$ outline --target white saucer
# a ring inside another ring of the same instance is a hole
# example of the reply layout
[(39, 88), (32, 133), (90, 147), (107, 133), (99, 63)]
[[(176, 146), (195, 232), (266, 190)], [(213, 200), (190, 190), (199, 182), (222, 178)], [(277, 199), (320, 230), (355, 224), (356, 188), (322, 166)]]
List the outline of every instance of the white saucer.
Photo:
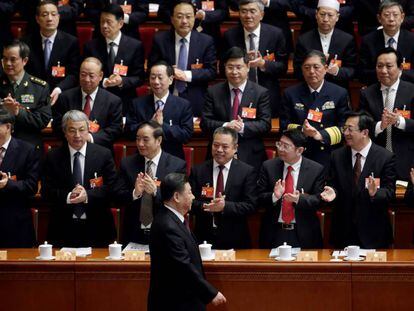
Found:
[(289, 258), (283, 259), (279, 256), (278, 255), (275, 259), (278, 261), (292, 261), (296, 260), (296, 258), (292, 256)]
[(118, 260), (122, 260), (126, 257), (123, 256), (119, 257), (114, 257), (109, 256), (105, 257), (106, 260), (110, 260), (114, 261)]
[(354, 259), (347, 256), (347, 257), (342, 258), (346, 261), (363, 261), (364, 259), (364, 257), (359, 256), (359, 257)]
[(38, 256), (35, 258), (38, 260), (51, 260), (55, 259), (55, 256), (48, 257), (44, 257)]
[(334, 258), (330, 259), (330, 262), (342, 262), (343, 260), (339, 258)]
[(215, 255), (214, 252), (211, 256), (207, 257), (201, 257), (202, 261), (213, 261), (215, 259)]

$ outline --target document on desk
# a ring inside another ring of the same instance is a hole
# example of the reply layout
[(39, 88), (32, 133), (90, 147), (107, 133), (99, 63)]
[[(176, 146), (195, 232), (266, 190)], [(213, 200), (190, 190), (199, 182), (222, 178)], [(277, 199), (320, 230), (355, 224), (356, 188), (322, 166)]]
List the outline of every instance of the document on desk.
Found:
[[(343, 257), (347, 256), (347, 251), (343, 250), (339, 250), (341, 251), (333, 251), (332, 256), (335, 257)], [(375, 252), (377, 250), (375, 249), (360, 249), (360, 256), (362, 256), (366, 257), (367, 253), (371, 252)]]
[(60, 249), (60, 251), (65, 252), (76, 252), (76, 256), (79, 257), (85, 257), (91, 255), (92, 255), (92, 247), (74, 248), (66, 247), (64, 247)]
[[(279, 248), (272, 248), (270, 252), (269, 257), (274, 258), (278, 256), (279, 256)], [(301, 248), (292, 248), (292, 256), (294, 256), (298, 254), (301, 250)]]
[(145, 251), (145, 253), (149, 253), (149, 245), (140, 244), (131, 242), (123, 249), (122, 253), (129, 250), (136, 250)]

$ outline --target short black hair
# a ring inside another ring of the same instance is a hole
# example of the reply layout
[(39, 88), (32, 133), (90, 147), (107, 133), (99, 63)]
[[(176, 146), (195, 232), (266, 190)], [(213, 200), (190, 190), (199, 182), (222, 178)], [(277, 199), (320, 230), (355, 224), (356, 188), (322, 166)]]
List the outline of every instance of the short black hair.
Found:
[(249, 60), (248, 56), (245, 50), (238, 47), (232, 47), (224, 53), (223, 62), (225, 65), (229, 59), (237, 59), (242, 58), (244, 63), (247, 64), (248, 64)]
[(163, 131), (162, 127), (157, 121), (153, 120), (148, 120), (140, 123), (139, 124), (137, 128), (137, 132), (142, 128), (146, 126), (148, 126), (152, 128), (153, 130), (153, 137), (156, 139), (160, 137), (163, 137)]
[(166, 72), (169, 77), (172, 76), (174, 76), (174, 70), (172, 66), (170, 64), (163, 60), (159, 60), (153, 64), (152, 65), (149, 71), (149, 73), (151, 73), (151, 69), (155, 66), (165, 66), (166, 68)]
[(9, 112), (8, 111), (8, 110), (3, 107), (0, 107), (0, 124), (8, 124), (8, 123), (12, 125), (13, 126), (15, 122), (15, 116)]
[(236, 144), (238, 143), (238, 134), (234, 129), (226, 127), (220, 127), (216, 128), (213, 134), (213, 139), (214, 141), (214, 137), (219, 134), (226, 135), (230, 135), (232, 138), (233, 143)]
[(28, 45), (24, 42), (17, 39), (16, 39), (11, 42), (5, 45), (3, 49), (3, 53), (4, 55), (4, 50), (13, 48), (18, 47), (19, 49), (19, 56), (23, 59), (27, 57), (28, 58), (30, 54), (30, 49)]
[[(180, 1), (175, 1), (175, 3), (171, 6), (170, 13), (171, 18), (174, 14), (175, 7), (180, 4), (187, 4), (191, 6), (193, 8), (194, 14), (195, 15), (197, 10), (196, 6), (195, 2), (194, 4), (191, 0), (178, 0)], [(168, 0), (171, 1), (173, 0)]]
[(397, 62), (397, 66), (400, 67), (403, 61), (403, 58), (400, 52), (391, 47), (385, 47), (385, 48), (380, 49), (376, 56), (375, 62), (377, 63), (379, 57), (384, 54), (391, 54), (389, 53), (395, 54)]
[(186, 183), (188, 183), (188, 180), (186, 175), (181, 173), (169, 173), (161, 182), (160, 188), (162, 201), (164, 202), (169, 200), (173, 198), (175, 192), (179, 192), (181, 193), (184, 189)]
[(326, 58), (325, 54), (321, 51), (317, 50), (310, 50), (305, 56), (303, 60), (302, 64), (308, 59), (312, 57), (319, 57), (321, 61), (322, 64), (324, 65), (328, 64), (326, 62)]
[(40, 12), (40, 8), (43, 6), (50, 4), (56, 6), (56, 8), (58, 8), (58, 4), (56, 0), (44, 0), (40, 1), (36, 7), (36, 15), (39, 16)]
[(369, 135), (372, 139), (371, 135), (372, 137), (374, 133), (374, 120), (372, 116), (366, 111), (365, 110), (361, 110), (357, 112), (350, 112), (346, 114), (346, 119), (353, 117), (358, 117), (359, 119), (358, 123), (358, 127), (360, 131), (367, 129), (369, 131)]
[(383, 0), (382, 2), (381, 0), (378, 9), (378, 14), (381, 15), (382, 11), (386, 9), (394, 6), (398, 6), (400, 10), (401, 13), (404, 13), (404, 10), (402, 5), (398, 2), (394, 0)]
[(105, 5), (101, 11), (101, 16), (102, 14), (102, 13), (106, 13), (114, 15), (116, 20), (118, 21), (123, 20), (124, 16), (124, 14), (123, 10), (120, 5), (116, 4), (107, 4), (109, 5)]
[(283, 135), (284, 136), (292, 141), (292, 142), (296, 148), (302, 147), (306, 147), (307, 141), (306, 137), (303, 133), (302, 131), (297, 128), (293, 129), (284, 130), (280, 136), (280, 139)]

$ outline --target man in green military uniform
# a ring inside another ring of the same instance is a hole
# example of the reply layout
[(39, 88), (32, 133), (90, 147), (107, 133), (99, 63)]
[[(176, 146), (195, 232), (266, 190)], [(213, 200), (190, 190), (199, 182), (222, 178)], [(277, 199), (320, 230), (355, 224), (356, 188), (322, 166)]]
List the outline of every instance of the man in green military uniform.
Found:
[(33, 144), (39, 148), (42, 144), (41, 130), (47, 126), (51, 118), (51, 110), (48, 84), (44, 81), (28, 74), (24, 68), (28, 61), (30, 50), (25, 43), (16, 40), (4, 47), (2, 62), (4, 72), (0, 78), (0, 91), (1, 105), (12, 114), (15, 116), (14, 137), (22, 139)]

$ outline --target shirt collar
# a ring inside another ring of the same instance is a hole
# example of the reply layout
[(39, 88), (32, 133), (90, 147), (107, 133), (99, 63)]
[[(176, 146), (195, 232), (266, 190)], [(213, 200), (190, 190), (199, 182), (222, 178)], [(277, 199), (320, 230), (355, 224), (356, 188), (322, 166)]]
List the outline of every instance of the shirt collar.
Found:
[(81, 148), (80, 150), (77, 150), (72, 147), (68, 144), (69, 149), (71, 158), (72, 159), (75, 153), (78, 152), (85, 157), (86, 157), (86, 153), (87, 143), (85, 143)]
[(1, 146), (0, 147), (2, 147), (7, 151), (9, 145), (12, 137), (11, 135), (8, 140)]
[[(94, 103), (99, 87), (98, 87), (90, 94), (89, 95)], [(83, 100), (88, 94), (81, 89), (82, 97)]]
[(176, 210), (173, 208), (165, 204), (164, 205), (164, 206), (176, 215), (183, 224), (184, 222), (184, 216)]
[(371, 147), (372, 143), (371, 139), (370, 139), (368, 144), (360, 151), (357, 151), (353, 149), (351, 149), (352, 153), (352, 157), (354, 158), (356, 154), (356, 153), (360, 153), (364, 159), (365, 158), (366, 158)]
[[(155, 158), (150, 159), (146, 157), (145, 158), (145, 162), (152, 161), (158, 168), (158, 165), (162, 151), (162, 149), (160, 149), (159, 153), (155, 156), (153, 157)], [(155, 171), (154, 174), (155, 176)]]
[[(383, 29), (384, 41), (385, 39), (385, 45), (389, 44), (388, 43), (388, 40), (392, 37), (388, 35), (387, 35)], [(394, 39), (398, 46), (398, 40), (400, 32), (400, 30), (391, 38), (395, 38)]]
[(160, 98), (158, 98), (155, 94), (154, 97), (154, 103), (159, 100), (160, 100), (164, 103), (162, 104), (165, 104), (169, 95), (169, 92), (167, 92), (167, 93), (164, 97)]
[(55, 30), (55, 32), (49, 37), (45, 37), (41, 32), (40, 34), (42, 39), (42, 43), (47, 39), (51, 40), (52, 46), (54, 42), (57, 34), (57, 30)]
[(381, 84), (381, 91), (383, 91), (387, 89), (388, 87), (391, 90), (396, 90), (394, 91), (398, 90), (399, 82), (400, 84), (400, 79), (397, 79), (397, 80), (394, 84), (389, 87), (385, 86), (386, 85)]
[[(227, 170), (230, 170), (231, 164), (233, 160), (232, 158), (230, 161), (229, 161), (225, 164), (224, 165), (225, 168), (227, 168)], [(221, 165), (219, 164), (213, 159), (213, 168), (215, 169), (219, 167)]]
[(313, 89), (308, 85), (308, 87), (310, 91), (311, 95), (314, 91), (317, 91), (319, 94), (324, 84), (324, 80), (322, 80), (322, 82), (320, 86), (319, 85), (318, 89), (315, 90)]
[(251, 39), (249, 38), (249, 34), (252, 33), (258, 38), (260, 38), (261, 23), (260, 22), (258, 26), (254, 31), (250, 32), (248, 31), (244, 28), (243, 27), (244, 31), (244, 35), (246, 40), (247, 40)]
[(107, 38), (105, 38), (107, 45), (108, 45), (112, 42), (113, 42), (117, 45), (115, 46), (119, 46), (120, 45), (121, 35), (122, 37), (122, 33), (120, 30), (117, 36), (114, 40), (111, 40)]
[(295, 172), (299, 170), (301, 165), (302, 159), (302, 157), (300, 157), (300, 158), (296, 163), (292, 164), (290, 164), (286, 162), (284, 162), (284, 168), (286, 171), (288, 167), (291, 166)]
[[(176, 32), (175, 33), (175, 44), (178, 45), (176, 44), (181, 44), (180, 39), (181, 41), (182, 37)], [(191, 30), (184, 38), (185, 38), (187, 42), (185, 43), (189, 44), (191, 36)]]
[(234, 88), (238, 88), (241, 92), (242, 93), (243, 93), (247, 83), (247, 78), (246, 81), (243, 83), (238, 87), (233, 86), (229, 81), (228, 83), (230, 90), (230, 91), (234, 89)]
[(318, 28), (318, 32), (321, 38), (324, 39), (330, 39), (332, 36), (334, 29), (331, 30), (328, 34), (324, 34), (319, 31), (319, 30)]
[(16, 81), (13, 81), (9, 79), (9, 80), (11, 84), (15, 82), (18, 86), (20, 85), (25, 75), (25, 71), (23, 70), (21, 74), (17, 79)]

